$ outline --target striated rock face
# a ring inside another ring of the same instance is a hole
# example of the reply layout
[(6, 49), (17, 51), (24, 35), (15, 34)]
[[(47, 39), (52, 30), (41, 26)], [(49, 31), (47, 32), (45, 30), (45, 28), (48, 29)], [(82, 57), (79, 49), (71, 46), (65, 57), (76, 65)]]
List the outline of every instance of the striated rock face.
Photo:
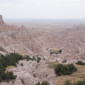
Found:
[(0, 25), (3, 25), (4, 23), (2, 16), (1, 14), (0, 16)]
[(28, 34), (27, 28), (26, 30), (25, 26), (23, 26), (19, 27), (14, 25), (10, 25), (4, 24), (4, 22), (2, 17), (0, 14), (0, 52), (1, 54), (5, 54), (13, 52), (17, 52), (24, 55), (28, 54), (32, 54), (32, 52), (28, 49), (30, 48), (27, 48), (23, 42), (21, 41), (25, 39), (25, 35), (26, 36), (28, 37), (27, 33)]
[[(10, 25), (4, 24), (4, 22), (2, 18), (2, 16), (0, 16), (0, 53), (4, 54), (5, 53), (14, 52), (18, 52), (18, 53), (26, 55), (26, 54), (35, 55), (33, 54), (38, 55), (44, 55), (49, 56), (49, 49), (52, 49), (50, 48), (57, 50), (62, 49), (63, 52), (62, 53), (60, 56), (61, 57), (65, 57), (66, 59), (73, 60), (71, 59), (76, 58), (83, 57), (81, 56), (85, 51), (85, 25), (83, 24), (79, 24), (75, 25), (75, 23), (71, 24), (66, 23), (68, 24), (63, 23), (62, 25), (62, 23), (58, 24), (57, 21), (55, 24), (51, 23), (50, 24), (44, 23), (45, 24), (41, 23), (32, 25), (30, 24), (29, 26), (25, 27), (24, 25), (20, 27), (14, 25)], [(64, 24), (66, 25), (63, 25)]]
[[(15, 74), (13, 75), (17, 75), (17, 76), (16, 80), (12, 80), (9, 82), (3, 82), (5, 81), (1, 82), (0, 81), (0, 85), (35, 85), (38, 81), (42, 82), (44, 80), (48, 80), (50, 84), (51, 85), (55, 85), (56, 75), (54, 72), (53, 68), (49, 68), (48, 66), (49, 65), (44, 62), (45, 61), (38, 63), (35, 61), (28, 61), (22, 60), (18, 63), (17, 67), (9, 69), (7, 70), (10, 71), (11, 71)], [(22, 62), (23, 66), (20, 65)], [(34, 76), (35, 74), (35, 78)]]
[[(38, 63), (35, 61), (29, 61), (23, 60), (18, 62), (17, 67), (8, 69), (8, 71), (12, 71), (17, 76), (16, 80), (12, 80), (9, 82), (0, 82), (0, 85), (35, 85), (35, 83), (39, 81), (41, 82), (44, 80), (48, 80), (50, 83), (50, 85), (55, 85), (55, 83), (56, 79), (57, 79), (55, 74), (53, 68), (49, 68), (48, 63), (48, 62), (52, 62), (57, 60), (57, 61), (61, 63), (63, 59), (68, 61), (67, 63), (71, 62), (75, 62), (71, 60), (74, 60), (81, 59), (85, 60), (85, 25), (79, 25), (69, 24), (64, 25), (60, 24), (58, 26), (57, 23), (53, 24), (52, 23), (48, 24), (38, 24), (27, 26), (27, 28), (24, 26), (19, 27), (14, 25), (10, 25), (4, 24), (4, 22), (1, 15), (0, 16), (0, 53), (3, 54), (14, 52), (16, 52), (25, 55), (27, 54), (31, 56), (37, 57), (37, 55), (42, 58), (41, 59), (40, 63)], [(51, 48), (55, 50), (62, 50), (62, 53), (57, 55), (50, 55), (50, 50)], [(21, 67), (21, 62), (24, 65), (22, 66)], [(35, 74), (35, 78), (34, 76)]]

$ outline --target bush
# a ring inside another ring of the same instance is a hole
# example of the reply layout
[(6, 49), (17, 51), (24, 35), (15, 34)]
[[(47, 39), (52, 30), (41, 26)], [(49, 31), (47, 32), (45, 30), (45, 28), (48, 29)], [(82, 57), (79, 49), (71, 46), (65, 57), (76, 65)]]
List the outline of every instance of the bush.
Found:
[(22, 66), (23, 66), (23, 63), (19, 64)]
[(17, 77), (13, 75), (13, 72), (7, 72), (6, 75), (6, 80), (15, 79)]
[(34, 84), (36, 85), (40, 85), (40, 84), (39, 80), (38, 83)]
[(36, 74), (33, 74), (34, 77), (36, 77)]
[(85, 85), (85, 80), (81, 81), (77, 81), (76, 83), (72, 83), (68, 80), (67, 80), (64, 85)]
[(81, 61), (77, 61), (76, 64), (81, 65), (85, 65), (85, 63)]
[(18, 63), (18, 61), (23, 59), (23, 56), (19, 54), (15, 53), (12, 53), (8, 54), (4, 56), (5, 55), (0, 55), (0, 81), (6, 80), (15, 79), (17, 77), (15, 76), (14, 76), (12, 72), (6, 72), (6, 69), (4, 69), (8, 66), (9, 66), (13, 65), (16, 66), (16, 63)]
[(24, 59), (26, 59), (28, 61), (31, 59), (27, 54)]
[(73, 65), (75, 64), (69, 64), (66, 66), (68, 66), (71, 73), (75, 72), (76, 70), (77, 72), (77, 68)]
[(68, 60), (63, 60), (62, 63), (66, 63), (67, 61)]
[(44, 81), (40, 84), (43, 85), (50, 85), (48, 81)]
[(69, 75), (76, 71), (78, 69), (72, 64), (65, 65), (59, 64), (54, 68), (56, 75), (60, 76), (63, 75)]
[(28, 60), (27, 61), (31, 60), (35, 60), (36, 61), (35, 57), (33, 56), (32, 58), (27, 55), (26, 55), (24, 59)]
[(62, 50), (61, 49), (57, 52), (62, 53)]
[(37, 57), (37, 63), (39, 63), (41, 59), (40, 57)]
[(1, 71), (0, 69), (0, 83), (2, 80), (6, 80), (15, 79), (16, 77), (17, 76), (13, 75), (13, 72), (4, 72), (3, 70)]
[(57, 54), (55, 55), (62, 53), (62, 52), (61, 48), (60, 50), (50, 50), (50, 55), (53, 54)]
[(72, 85), (72, 83), (68, 80), (67, 80), (64, 85)]
[(73, 83), (73, 85), (85, 85), (85, 81), (78, 81), (77, 83)]
[(39, 63), (41, 59), (40, 57), (37, 57), (37, 59), (33, 56), (32, 58), (27, 55), (23, 58), (27, 60), (27, 61), (32, 60), (33, 62), (33, 60), (38, 62), (36, 63)]
[(35, 57), (33, 56), (34, 57), (31, 59), (36, 61)]
[(50, 85), (48, 81), (44, 81), (41, 83), (38, 81), (39, 82), (34, 85)]
[[(23, 57), (23, 56), (17, 53), (9, 53), (11, 54), (4, 55), (0, 55), (0, 81), (6, 80), (15, 79), (17, 77), (15, 76), (14, 76), (12, 72), (7, 72), (6, 74), (6, 69), (5, 68), (12, 65), (16, 66), (16, 64), (17, 64), (19, 60), (27, 59), (28, 60), (35, 60), (39, 63), (41, 59), (42, 58), (37, 57), (37, 61), (34, 56), (31, 58), (27, 55), (28, 56)], [(21, 65), (22, 66), (23, 66), (22, 62)]]

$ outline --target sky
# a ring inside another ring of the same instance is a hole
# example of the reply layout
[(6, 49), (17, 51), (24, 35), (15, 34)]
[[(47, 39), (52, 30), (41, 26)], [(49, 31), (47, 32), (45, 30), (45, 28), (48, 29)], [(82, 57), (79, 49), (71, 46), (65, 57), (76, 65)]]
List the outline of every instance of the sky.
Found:
[(85, 19), (85, 0), (0, 0), (0, 14), (3, 15), (4, 18), (7, 19)]

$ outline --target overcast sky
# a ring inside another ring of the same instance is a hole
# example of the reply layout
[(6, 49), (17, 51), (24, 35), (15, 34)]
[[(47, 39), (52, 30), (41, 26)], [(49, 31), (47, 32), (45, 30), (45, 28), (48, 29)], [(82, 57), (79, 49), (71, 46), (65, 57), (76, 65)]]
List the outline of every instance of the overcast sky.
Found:
[(0, 14), (3, 15), (4, 18), (8, 18), (19, 19), (85, 19), (85, 0), (0, 0)]

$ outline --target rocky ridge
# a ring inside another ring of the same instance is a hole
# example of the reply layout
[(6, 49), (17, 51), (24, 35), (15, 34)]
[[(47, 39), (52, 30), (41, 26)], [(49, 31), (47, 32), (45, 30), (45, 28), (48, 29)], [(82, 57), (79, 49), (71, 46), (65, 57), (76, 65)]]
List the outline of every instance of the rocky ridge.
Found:
[[(51, 85), (54, 85), (57, 78), (55, 74), (53, 69), (48, 66), (47, 62), (53, 62), (58, 61), (60, 64), (63, 60), (67, 60), (67, 63), (75, 62), (80, 59), (84, 61), (85, 60), (84, 55), (85, 57), (85, 26), (84, 24), (80, 25), (81, 24), (76, 25), (72, 24), (71, 26), (67, 26), (67, 24), (64, 28), (63, 26), (60, 27), (54, 24), (50, 25), (46, 25), (44, 26), (40, 24), (39, 26), (29, 27), (30, 26), (26, 27), (24, 25), (20, 27), (15, 25), (9, 25), (3, 22), (2, 16), (0, 16), (0, 53), (5, 55), (5, 54), (13, 52), (16, 52), (23, 55), (28, 55), (33, 56), (34, 54), (34, 57), (39, 56), (41, 57), (41, 59), (40, 63), (38, 63), (35, 61), (28, 61), (24, 60), (20, 61), (17, 65), (18, 66), (14, 68), (6, 69), (9, 71), (13, 71), (14, 74), (18, 76), (17, 77), (16, 80), (13, 80), (9, 82), (1, 82), (0, 85), (35, 85), (36, 82), (40, 81), (40, 82), (44, 80), (48, 80), (49, 81)], [(62, 52), (63, 53), (59, 54), (55, 55), (56, 54), (50, 55), (50, 50), (60, 50), (61, 48)], [(19, 64), (23, 63), (23, 67)]]

